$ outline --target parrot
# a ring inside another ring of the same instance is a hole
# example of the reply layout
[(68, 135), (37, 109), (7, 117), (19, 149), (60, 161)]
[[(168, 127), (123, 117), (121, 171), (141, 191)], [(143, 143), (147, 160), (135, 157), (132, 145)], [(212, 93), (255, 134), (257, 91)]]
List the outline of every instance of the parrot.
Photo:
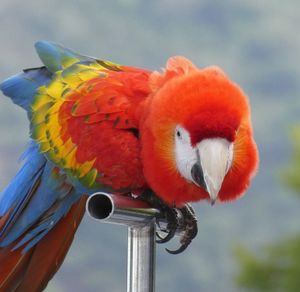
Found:
[(119, 64), (83, 55), (50, 41), (37, 41), (35, 47), (43, 66), (25, 69), (20, 73), (5, 80), (0, 85), (1, 92), (25, 110), (30, 124), (30, 138), (28, 146), (21, 158), (23, 163), (16, 175), (0, 194), (0, 291), (42, 291), (60, 267), (69, 249), (77, 229), (85, 212), (85, 204), (88, 196), (99, 190), (119, 195), (136, 197), (146, 201), (163, 212), (168, 220), (170, 232), (165, 238), (159, 237), (158, 242), (165, 242), (171, 239), (178, 223), (177, 210), (181, 211), (186, 221), (186, 231), (181, 239), (182, 246), (175, 253), (183, 251), (197, 234), (197, 219), (190, 203), (205, 200), (211, 203), (232, 201), (241, 197), (246, 191), (258, 167), (258, 152), (253, 133), (249, 99), (239, 86), (229, 79), (224, 71), (216, 66), (199, 68), (186, 58), (181, 56), (170, 57), (163, 70), (153, 71)]

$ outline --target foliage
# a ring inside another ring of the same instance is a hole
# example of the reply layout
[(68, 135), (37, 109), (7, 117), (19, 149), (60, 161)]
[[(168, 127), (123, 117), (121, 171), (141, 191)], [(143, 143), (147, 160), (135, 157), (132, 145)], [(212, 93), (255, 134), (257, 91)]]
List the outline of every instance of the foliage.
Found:
[(292, 158), (292, 162), (289, 168), (284, 172), (283, 176), (283, 180), (287, 186), (288, 186), (296, 192), (296, 194), (300, 196), (300, 126), (294, 128), (291, 134), (293, 140), (292, 151), (293, 154)]
[[(261, 250), (259, 254), (255, 255), (243, 247), (239, 247), (236, 252), (240, 265), (240, 270), (236, 278), (237, 287), (252, 291), (275, 291), (295, 292), (299, 291), (300, 283), (300, 233), (288, 238), (284, 238), (265, 247)], [(300, 197), (300, 127), (293, 129), (292, 136), (293, 146), (291, 166), (283, 173), (283, 179), (287, 186), (295, 191)]]

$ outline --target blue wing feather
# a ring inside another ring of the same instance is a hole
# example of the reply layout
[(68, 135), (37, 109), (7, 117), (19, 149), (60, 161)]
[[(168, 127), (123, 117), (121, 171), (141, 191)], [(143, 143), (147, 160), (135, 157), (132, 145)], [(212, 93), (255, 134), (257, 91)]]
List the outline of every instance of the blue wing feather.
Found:
[(48, 83), (51, 79), (51, 73), (44, 67), (33, 69), (28, 69), (21, 73), (11, 77), (7, 79), (0, 84), (0, 89), (3, 93), (5, 95), (11, 98), (13, 102), (28, 111), (30, 110), (30, 106), (33, 98), (36, 92), (37, 88)]
[(58, 44), (52, 42), (46, 41), (38, 41), (35, 45), (36, 50), (40, 58), (45, 66), (53, 73), (57, 71), (61, 70), (67, 66), (69, 66), (74, 63), (81, 61), (95, 61), (94, 58), (82, 55), (75, 52)]
[(52, 42), (40, 41), (35, 44), (36, 50), (41, 60), (46, 67), (27, 69), (21, 73), (4, 80), (0, 85), (0, 90), (7, 96), (11, 98), (13, 102), (26, 110), (30, 113), (30, 106), (37, 89), (41, 86), (48, 84), (52, 77), (53, 73), (77, 62), (95, 62), (94, 58), (82, 55), (79, 54), (58, 44)]
[[(55, 165), (48, 161), (42, 153), (39, 153), (38, 147), (35, 142), (31, 142), (30, 146), (23, 156), (24, 164), (11, 182), (4, 191), (0, 193), (0, 248), (8, 245), (16, 241), (15, 248), (25, 244), (25, 252), (33, 246), (50, 231), (61, 218), (69, 211), (73, 204), (79, 200), (81, 196), (81, 190), (77, 188), (76, 184), (68, 179), (66, 174), (61, 172), (57, 175), (53, 175)], [(0, 85), (0, 89), (3, 93), (11, 98), (13, 102), (25, 109), (30, 117), (31, 107), (32, 100), (38, 88), (50, 82), (54, 72), (78, 62), (97, 62), (92, 58), (78, 54), (57, 44), (44, 41), (35, 44), (37, 52), (45, 67), (26, 69), (21, 73), (5, 80)]]

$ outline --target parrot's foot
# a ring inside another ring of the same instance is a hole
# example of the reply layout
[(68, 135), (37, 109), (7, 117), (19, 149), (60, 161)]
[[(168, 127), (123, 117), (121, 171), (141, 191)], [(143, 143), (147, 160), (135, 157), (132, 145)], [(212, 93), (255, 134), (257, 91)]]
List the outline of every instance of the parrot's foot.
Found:
[[(182, 235), (180, 239), (181, 245), (179, 249), (173, 251), (168, 249), (165, 250), (172, 254), (178, 254), (184, 251), (188, 247), (192, 240), (196, 237), (198, 230), (197, 223), (197, 219), (194, 211), (192, 207), (188, 204), (181, 208), (171, 207), (154, 194), (151, 190), (146, 190), (139, 198), (149, 203), (153, 207), (160, 211), (156, 221), (158, 227), (161, 232), (168, 233), (164, 238), (158, 233), (155, 235), (159, 238), (155, 241), (158, 243), (165, 243), (171, 240), (175, 236), (177, 229), (182, 230)], [(160, 222), (159, 224), (161, 218), (165, 218), (167, 224), (165, 228), (161, 227)]]
[(172, 251), (173, 250), (166, 249), (168, 253), (174, 254), (178, 254), (184, 251), (189, 245), (192, 241), (197, 235), (198, 231), (197, 220), (194, 210), (189, 204), (186, 204), (186, 205), (178, 210), (181, 212), (183, 223), (184, 228), (184, 232), (180, 239), (181, 246), (176, 250)]
[(156, 218), (156, 223), (160, 230), (168, 234), (164, 237), (160, 236), (160, 235), (157, 231), (155, 235), (159, 238), (155, 241), (158, 243), (165, 243), (169, 241), (174, 237), (176, 232), (179, 225), (179, 221), (178, 214), (175, 208), (171, 208), (167, 206), (165, 206), (160, 210), (167, 222), (167, 225), (165, 229), (161, 227), (159, 221), (160, 216)]

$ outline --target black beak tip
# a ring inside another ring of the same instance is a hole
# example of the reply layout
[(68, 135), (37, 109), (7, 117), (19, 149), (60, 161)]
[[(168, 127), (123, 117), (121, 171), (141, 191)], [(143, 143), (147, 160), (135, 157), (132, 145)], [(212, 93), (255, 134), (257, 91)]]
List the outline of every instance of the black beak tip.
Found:
[(200, 163), (195, 163), (192, 168), (191, 171), (191, 175), (194, 181), (197, 185), (202, 187), (205, 190), (207, 190), (206, 184), (204, 179), (202, 167), (201, 167)]

